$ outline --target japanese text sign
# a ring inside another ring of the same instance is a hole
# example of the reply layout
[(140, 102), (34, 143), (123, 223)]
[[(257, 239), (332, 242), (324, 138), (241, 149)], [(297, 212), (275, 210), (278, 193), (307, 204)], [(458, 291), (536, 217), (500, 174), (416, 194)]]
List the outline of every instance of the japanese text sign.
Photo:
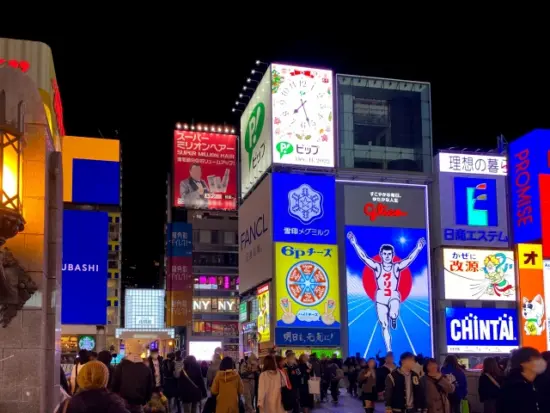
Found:
[(548, 343), (547, 328), (546, 299), (544, 279), (544, 262), (542, 258), (542, 246), (535, 244), (517, 244), (518, 274), (518, 285), (519, 289), (518, 300), (518, 307), (521, 311), (520, 329), (522, 345), (536, 348), (540, 351), (546, 351)]
[(548, 315), (550, 311), (550, 303), (548, 299), (550, 296), (550, 260), (544, 260), (543, 277), (544, 290), (545, 300), (545, 310), (547, 322), (546, 330), (547, 342), (546, 347), (548, 351), (550, 348), (550, 324), (548, 324)]
[(426, 187), (410, 185), (389, 185), (372, 183), (354, 185), (344, 184), (345, 214), (345, 221), (347, 225), (352, 225), (380, 227), (426, 228)]
[(275, 242), (296, 242), (307, 243), (336, 244), (336, 223), (335, 178), (331, 176), (274, 173), (272, 177), (273, 209), (273, 237)]
[(463, 153), (446, 153), (442, 152), (438, 154), (439, 166), (439, 172), (444, 173), (466, 174), (477, 175), (495, 175), (506, 176), (507, 174), (507, 160), (506, 156), (488, 155), (469, 154)]
[(506, 176), (499, 174), (489, 174), (485, 176), (480, 173), (468, 176), (463, 173), (453, 173), (443, 172), (438, 175), (437, 189), (441, 230), (439, 239), (435, 239), (435, 245), (442, 245), (507, 248), (509, 243), (508, 219), (506, 186), (507, 186)]
[[(298, 328), (315, 332), (327, 328), (336, 329), (340, 328), (340, 322), (338, 262), (338, 246), (319, 244), (275, 243), (276, 277), (276, 328)], [(285, 342), (275, 344), (291, 344)]]
[(235, 210), (237, 205), (236, 147), (237, 143), (237, 136), (211, 132), (203, 132), (187, 130), (175, 130), (174, 135), (174, 184), (173, 188), (174, 196), (174, 206), (192, 209)]
[(550, 130), (539, 130), (533, 131), (510, 143), (509, 147), (510, 159), (510, 184), (512, 199), (512, 217), (514, 233), (514, 243), (520, 243), (539, 242), (542, 237), (541, 206), (540, 195), (543, 189), (539, 184), (539, 174), (550, 174)]
[(516, 285), (514, 255), (512, 251), (445, 248), (443, 252), (445, 299), (501, 301), (516, 301)]
[(191, 257), (193, 248), (192, 245), (192, 225), (184, 222), (167, 223), (167, 257)]
[(271, 303), (270, 298), (269, 284), (266, 284), (259, 287), (256, 292), (257, 296), (258, 308), (257, 327), (258, 335), (259, 335), (258, 340), (259, 343), (265, 343), (270, 341), (271, 339), (270, 331), (271, 327), (270, 320), (270, 307)]
[(193, 288), (194, 278), (193, 276), (192, 257), (168, 257), (166, 273), (166, 289), (169, 291), (181, 291)]
[(321, 329), (323, 330), (293, 328), (283, 327), (278, 327), (276, 330), (275, 340), (278, 345), (294, 346), (298, 347), (309, 346), (336, 346), (340, 345), (340, 329)]
[(167, 292), (167, 326), (172, 327), (185, 326), (192, 321), (192, 305), (193, 293), (192, 288), (184, 291), (173, 291)]

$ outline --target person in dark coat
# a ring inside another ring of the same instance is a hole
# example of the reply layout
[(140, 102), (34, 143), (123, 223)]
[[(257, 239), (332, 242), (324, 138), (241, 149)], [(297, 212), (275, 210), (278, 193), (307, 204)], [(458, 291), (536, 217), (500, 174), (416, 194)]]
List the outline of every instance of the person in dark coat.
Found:
[(309, 393), (309, 380), (313, 373), (311, 365), (309, 364), (307, 355), (303, 354), (299, 358), (298, 367), (300, 371), (301, 375), (300, 385), (298, 390), (299, 392), (300, 406), (304, 413), (309, 413), (314, 406), (314, 399), (313, 395)]
[(300, 393), (299, 390), (302, 382), (301, 371), (298, 365), (295, 354), (291, 352), (287, 352), (286, 363), (285, 367), (291, 384), (292, 389), (291, 390), (293, 394), (295, 402), (292, 412), (295, 413), (300, 413), (300, 409), (299, 398)]
[(66, 375), (62, 367), (60, 367), (60, 385), (67, 394), (69, 395), (72, 393), (71, 392)]
[(148, 357), (149, 365), (151, 369), (155, 383), (154, 387), (163, 387), (164, 383), (162, 371), (163, 361), (163, 357), (160, 356), (158, 349), (150, 350), (150, 356)]
[(542, 357), (539, 351), (530, 347), (523, 347), (513, 352), (510, 365), (511, 368), (509, 374), (500, 390), (496, 403), (496, 411), (499, 413), (540, 413), (550, 411), (550, 407), (548, 404), (548, 398), (544, 392), (548, 393), (547, 384), (545, 381), (537, 381), (538, 377), (544, 375), (547, 365), (546, 361)]
[(412, 369), (416, 362), (414, 354), (406, 352), (401, 355), (400, 360), (401, 367), (388, 375), (386, 379), (384, 396), (385, 398), (386, 411), (423, 411), (427, 409), (424, 391), (420, 382), (420, 377)]
[(168, 400), (169, 405), (172, 409), (176, 406), (177, 402), (178, 390), (178, 384), (175, 369), (176, 371), (175, 354), (170, 352), (165, 359), (162, 364), (162, 373), (164, 386), (163, 387), (163, 393)]
[(478, 384), (478, 391), (480, 402), (482, 402), (484, 406), (484, 413), (496, 413), (496, 402), (503, 382), (504, 376), (495, 358), (491, 357), (486, 357), (483, 362), (483, 369)]
[(109, 376), (107, 388), (111, 389), (113, 377), (114, 375), (114, 368), (111, 364), (112, 358), (112, 356), (110, 352), (106, 350), (99, 352), (97, 360), (103, 363), (107, 367), (109, 372)]

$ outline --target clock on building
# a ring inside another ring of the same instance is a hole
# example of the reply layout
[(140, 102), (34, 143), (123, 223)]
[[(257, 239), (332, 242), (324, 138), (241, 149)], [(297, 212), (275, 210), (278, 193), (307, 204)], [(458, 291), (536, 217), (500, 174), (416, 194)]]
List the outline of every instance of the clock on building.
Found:
[(273, 150), (275, 163), (309, 166), (317, 166), (334, 167), (333, 100), (333, 85), (332, 72), (328, 70), (311, 69), (277, 64), (272, 64), (272, 92)]

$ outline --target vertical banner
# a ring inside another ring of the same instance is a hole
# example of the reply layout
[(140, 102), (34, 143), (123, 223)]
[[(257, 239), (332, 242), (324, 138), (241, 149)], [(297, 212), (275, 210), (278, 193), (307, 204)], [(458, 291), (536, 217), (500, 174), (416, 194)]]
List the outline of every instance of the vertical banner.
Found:
[(271, 341), (270, 327), (271, 329), (270, 320), (270, 283), (258, 287), (257, 292), (257, 296), (259, 311), (257, 322), (257, 329), (259, 337), (258, 339), (258, 343), (265, 343)]
[(542, 251), (542, 246), (537, 244), (518, 244), (517, 250), (519, 277), (519, 306), (521, 313), (520, 329), (521, 333), (521, 342), (522, 346), (534, 347), (540, 351), (547, 351), (547, 319), (545, 301), (545, 293)]
[(168, 223), (167, 234), (167, 268), (166, 275), (167, 305), (167, 324), (172, 327), (179, 326), (183, 326), (192, 321), (193, 274), (192, 269), (192, 225), (182, 222)]
[(359, 353), (366, 357), (372, 357), (379, 351), (387, 352), (392, 351), (397, 355), (406, 351), (427, 356), (432, 354), (431, 304), (430, 300), (428, 230), (426, 194), (427, 189), (423, 186), (387, 185), (375, 183), (366, 183), (362, 185), (344, 185), (345, 213), (345, 258), (347, 277), (347, 297), (349, 354)]
[(542, 242), (543, 256), (546, 258), (550, 258), (550, 175), (546, 174), (540, 174), (538, 178), (539, 178), (540, 198), (541, 220), (542, 232)]

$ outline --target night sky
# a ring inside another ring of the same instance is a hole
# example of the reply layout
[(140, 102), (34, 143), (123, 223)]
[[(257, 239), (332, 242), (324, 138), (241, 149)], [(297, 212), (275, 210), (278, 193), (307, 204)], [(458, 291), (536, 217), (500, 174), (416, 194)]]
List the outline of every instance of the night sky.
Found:
[(237, 125), (240, 119), (230, 111), (256, 59), (332, 68), (336, 72), (431, 82), (434, 148), (460, 147), (490, 149), (496, 147), (496, 137), (502, 133), (510, 141), (536, 127), (550, 127), (549, 105), (545, 103), (550, 91), (548, 62), (514, 56), (508, 48), (485, 47), (482, 43), (455, 48), (426, 40), (410, 46), (396, 42), (381, 47), (382, 33), (360, 36), (304, 36), (302, 31), (287, 41), (250, 36), (239, 42), (239, 34), (231, 35), (232, 24), (227, 25), (227, 36), (210, 36), (206, 26), (195, 24), (175, 33), (142, 34), (112, 29), (105, 32), (81, 35), (76, 30), (59, 37), (22, 32), (0, 33), (0, 37), (13, 37), (46, 42), (52, 49), (64, 110), (65, 127), (68, 135), (110, 137), (118, 135), (123, 145), (123, 253), (125, 262), (145, 269), (161, 256), (163, 248), (163, 227), (165, 206), (166, 176), (171, 164), (170, 156), (174, 125), (177, 121)]

